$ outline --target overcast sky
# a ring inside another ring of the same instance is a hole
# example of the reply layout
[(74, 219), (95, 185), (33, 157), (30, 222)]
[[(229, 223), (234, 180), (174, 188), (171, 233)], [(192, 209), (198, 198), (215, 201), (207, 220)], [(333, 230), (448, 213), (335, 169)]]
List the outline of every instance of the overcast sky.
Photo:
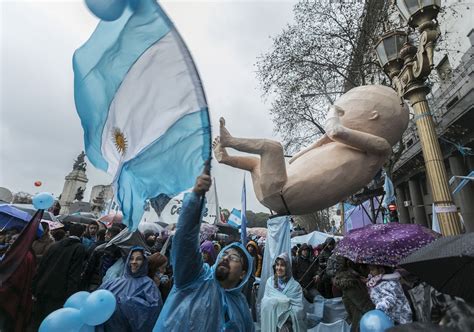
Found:
[[(82, 1), (42, 1), (0, 0), (0, 48), (0, 187), (6, 187), (14, 192), (23, 191), (34, 193), (38, 191), (49, 191), (59, 196), (63, 188), (64, 178), (72, 169), (73, 161), (83, 148), (83, 134), (73, 101), (73, 77), (71, 59), (73, 52), (88, 39), (98, 21), (87, 9)], [(254, 65), (258, 56), (271, 48), (271, 36), (276, 36), (292, 19), (292, 7), (296, 1), (197, 1), (168, 0), (161, 3), (181, 33), (193, 55), (205, 87), (214, 127), (213, 136), (217, 134), (219, 116), (225, 116), (230, 133), (243, 137), (257, 137), (276, 138), (273, 134), (273, 126), (268, 114), (269, 102), (264, 103), (256, 78)], [(214, 162), (212, 172), (216, 179), (220, 205), (227, 208), (240, 207), (240, 195), (243, 172)], [(93, 185), (111, 183), (111, 177), (88, 164), (87, 175), (89, 179), (86, 194), (86, 201)], [(247, 177), (248, 209), (268, 212), (255, 198), (248, 174)], [(36, 180), (43, 181), (43, 186), (39, 190), (33, 185)]]

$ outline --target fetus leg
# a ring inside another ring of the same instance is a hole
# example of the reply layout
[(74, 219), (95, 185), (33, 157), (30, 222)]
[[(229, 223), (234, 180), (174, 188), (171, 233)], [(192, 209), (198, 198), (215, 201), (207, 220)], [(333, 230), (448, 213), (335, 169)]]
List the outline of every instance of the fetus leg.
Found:
[(260, 178), (259, 181), (261, 191), (264, 197), (279, 193), (287, 181), (287, 175), (285, 162), (284, 158), (283, 149), (280, 143), (269, 139), (250, 139), (233, 137), (228, 131), (225, 126), (225, 121), (222, 117), (220, 120), (220, 145), (224, 148), (229, 147), (239, 151), (258, 155), (260, 156), (259, 171)]

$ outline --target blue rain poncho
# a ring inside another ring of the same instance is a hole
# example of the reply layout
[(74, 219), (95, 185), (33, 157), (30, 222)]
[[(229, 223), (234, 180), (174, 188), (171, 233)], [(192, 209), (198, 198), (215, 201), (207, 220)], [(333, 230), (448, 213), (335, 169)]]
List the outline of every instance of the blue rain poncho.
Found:
[[(172, 263), (174, 270), (174, 286), (166, 301), (163, 309), (154, 328), (153, 332), (170, 331), (180, 332), (185, 331), (213, 332), (230, 331), (251, 332), (255, 330), (247, 302), (241, 291), (251, 274), (252, 258), (240, 243), (233, 243), (223, 249), (220, 253), (215, 264), (211, 267), (203, 262), (199, 244), (199, 237), (201, 214), (201, 198), (194, 192), (185, 196), (172, 247)], [(241, 283), (233, 289), (224, 289), (215, 278), (215, 271), (224, 251), (232, 247), (239, 247), (246, 255), (249, 268)]]
[(148, 263), (146, 257), (138, 272), (132, 273), (129, 262), (131, 256), (134, 251), (140, 251), (145, 255), (143, 247), (136, 247), (131, 249), (126, 261), (124, 273), (122, 277), (104, 282), (99, 288), (108, 290), (114, 294), (117, 301), (116, 310), (110, 319), (100, 327), (104, 331), (139, 332), (151, 330), (163, 306), (163, 304), (160, 292), (153, 280), (147, 276), (148, 270)]
[(307, 331), (305, 320), (306, 316), (303, 303), (303, 295), (301, 285), (291, 276), (291, 264), (287, 253), (283, 253), (276, 258), (284, 260), (286, 267), (286, 276), (278, 281), (277, 287), (275, 287), (275, 278), (279, 278), (276, 275), (269, 277), (266, 284), (264, 296), (261, 305), (261, 327), (262, 331), (278, 331), (290, 318), (292, 323), (292, 331), (299, 332)]

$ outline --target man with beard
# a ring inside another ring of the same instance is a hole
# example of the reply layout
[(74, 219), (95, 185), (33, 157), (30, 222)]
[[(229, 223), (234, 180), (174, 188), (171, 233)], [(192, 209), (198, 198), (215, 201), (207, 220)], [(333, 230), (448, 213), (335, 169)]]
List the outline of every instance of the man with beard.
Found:
[(211, 267), (203, 262), (198, 240), (203, 206), (202, 201), (211, 184), (210, 176), (205, 171), (197, 180), (192, 193), (185, 196), (172, 247), (172, 263), (174, 270), (174, 286), (154, 327), (154, 331), (204, 331), (209, 332), (230, 331), (253, 332), (254, 327), (248, 306), (245, 298), (241, 291), (252, 272), (252, 259), (243, 246), (239, 243), (233, 243), (222, 249), (215, 264)]

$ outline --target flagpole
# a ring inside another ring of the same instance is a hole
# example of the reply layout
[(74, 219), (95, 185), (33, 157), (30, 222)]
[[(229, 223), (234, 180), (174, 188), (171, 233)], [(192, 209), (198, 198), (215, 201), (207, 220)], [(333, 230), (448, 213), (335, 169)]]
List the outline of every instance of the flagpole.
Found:
[(246, 246), (247, 242), (247, 232), (246, 227), (247, 229), (246, 209), (246, 192), (245, 177), (245, 173), (244, 173), (242, 190), (241, 203), (241, 241), (244, 246)]
[[(205, 163), (203, 173), (210, 176), (211, 162), (211, 156)], [(205, 200), (206, 202), (205, 195), (206, 193), (204, 192), (201, 197), (200, 211), (200, 216), (202, 216), (204, 211), (205, 205)], [(200, 218), (199, 222), (200, 224), (202, 220), (201, 219), (203, 218)]]
[(220, 209), (218, 197), (217, 192), (217, 188), (215, 179), (213, 176), (213, 183), (215, 196), (216, 212), (216, 217), (214, 223), (215, 224), (217, 224), (218, 221), (220, 221)]

